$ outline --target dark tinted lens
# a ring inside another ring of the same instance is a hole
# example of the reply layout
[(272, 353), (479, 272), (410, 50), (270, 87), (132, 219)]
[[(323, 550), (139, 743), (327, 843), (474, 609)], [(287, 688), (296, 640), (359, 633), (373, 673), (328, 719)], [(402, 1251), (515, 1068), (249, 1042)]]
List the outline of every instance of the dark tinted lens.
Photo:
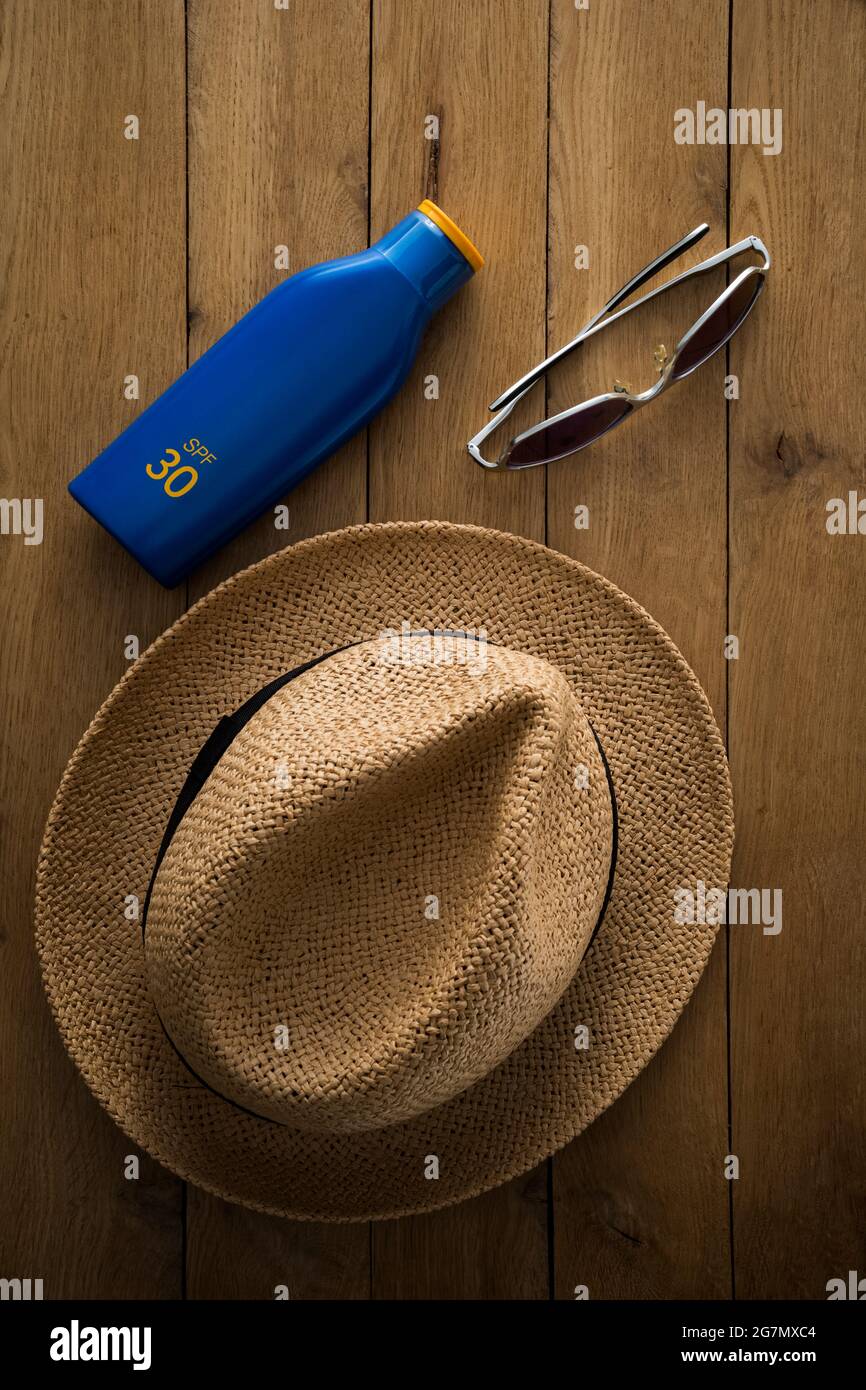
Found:
[(509, 468), (525, 467), (561, 458), (584, 447), (598, 438), (625, 417), (632, 409), (631, 403), (624, 399), (606, 398), (566, 417), (551, 423), (514, 446), (507, 462)]
[(672, 374), (674, 381), (683, 378), (714, 354), (735, 332), (751, 308), (762, 284), (761, 278), (756, 276), (745, 280), (709, 317), (691, 339), (680, 355)]

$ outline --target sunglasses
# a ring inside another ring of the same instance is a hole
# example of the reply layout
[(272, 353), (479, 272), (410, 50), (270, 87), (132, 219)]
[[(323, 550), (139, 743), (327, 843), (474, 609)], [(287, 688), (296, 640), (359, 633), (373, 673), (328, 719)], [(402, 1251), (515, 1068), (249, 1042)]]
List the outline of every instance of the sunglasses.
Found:
[[(761, 239), (750, 236), (669, 281), (624, 308), (617, 307), (648, 280), (698, 242), (710, 228), (704, 222), (642, 269), (597, 312), (573, 339), (502, 393), (488, 408), (495, 413), (492, 420), (467, 443), (469, 454), (485, 469), (512, 470), (534, 467), (560, 459), (587, 447), (676, 382), (688, 376), (723, 347), (743, 323), (760, 295), (772, 261)], [(546, 371), (604, 328), (690, 278), (704, 274), (749, 251), (760, 255), (762, 263), (745, 267), (689, 329), (669, 356), (662, 346), (653, 351), (660, 378), (648, 389), (635, 395), (619, 384), (612, 392), (593, 397), (540, 422), (511, 439), (495, 461), (483, 457), (481, 447)]]

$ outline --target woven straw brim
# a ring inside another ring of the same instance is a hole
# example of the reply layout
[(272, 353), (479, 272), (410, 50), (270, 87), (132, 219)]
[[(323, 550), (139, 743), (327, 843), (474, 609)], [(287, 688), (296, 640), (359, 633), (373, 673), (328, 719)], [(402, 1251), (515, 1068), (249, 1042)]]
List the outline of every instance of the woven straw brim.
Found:
[[(706, 698), (682, 656), (647, 613), (607, 580), (538, 544), (482, 529), (429, 522), (357, 527), (300, 543), (233, 577), (194, 607), (142, 656), (103, 705), (67, 768), (46, 828), (37, 882), (37, 937), (46, 989), (66, 1046), (92, 1091), (128, 1135), (170, 1170), (219, 1196), (276, 1214), (306, 1219), (359, 1220), (428, 1211), (470, 1197), (526, 1171), (576, 1136), (623, 1092), (668, 1035), (705, 966), (717, 927), (676, 922), (676, 890), (727, 886), (733, 837), (732, 800), (723, 747)], [(140, 924), (124, 915), (130, 894), (143, 900), (166, 822), (194, 757), (217, 722), (268, 681), (315, 657), (405, 623), (413, 629), (484, 630), (490, 642), (550, 660), (571, 682), (608, 758), (618, 813), (618, 857), (613, 892), (600, 928), (571, 984), (549, 1016), (493, 1071), (446, 1104), (404, 1123), (347, 1135), (310, 1132), (250, 1116), (204, 1087), (186, 1068), (166, 1037), (146, 988)], [(429, 1154), (439, 1158), (439, 1179), (425, 1177)], [(575, 1048), (575, 1029), (588, 1028), (589, 1047)]]

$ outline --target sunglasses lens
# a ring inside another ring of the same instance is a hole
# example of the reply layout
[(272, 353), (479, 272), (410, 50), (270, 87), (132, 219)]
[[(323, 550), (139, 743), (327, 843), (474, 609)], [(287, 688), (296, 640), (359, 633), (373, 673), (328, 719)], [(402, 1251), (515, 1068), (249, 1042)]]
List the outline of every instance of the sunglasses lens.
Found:
[(607, 398), (550, 423), (514, 446), (508, 458), (507, 467), (522, 468), (556, 460), (583, 448), (598, 438), (628, 415), (633, 407), (626, 399)]
[(751, 277), (742, 283), (708, 318), (694, 334), (679, 356), (672, 374), (673, 380), (679, 380), (691, 373), (725, 344), (739, 327), (752, 307), (763, 283), (761, 277)]

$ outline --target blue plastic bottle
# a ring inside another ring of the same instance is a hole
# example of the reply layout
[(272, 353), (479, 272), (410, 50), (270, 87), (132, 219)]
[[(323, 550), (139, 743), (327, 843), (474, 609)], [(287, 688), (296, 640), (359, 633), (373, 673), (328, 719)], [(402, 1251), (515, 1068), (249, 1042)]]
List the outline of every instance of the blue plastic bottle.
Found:
[(484, 262), (471, 243), (441, 210), (427, 200), (367, 251), (304, 270), (277, 286), (199, 359), (68, 485), (71, 494), (159, 581), (170, 588), (296, 484), (374, 416), (389, 401), (407, 376), (428, 320)]

